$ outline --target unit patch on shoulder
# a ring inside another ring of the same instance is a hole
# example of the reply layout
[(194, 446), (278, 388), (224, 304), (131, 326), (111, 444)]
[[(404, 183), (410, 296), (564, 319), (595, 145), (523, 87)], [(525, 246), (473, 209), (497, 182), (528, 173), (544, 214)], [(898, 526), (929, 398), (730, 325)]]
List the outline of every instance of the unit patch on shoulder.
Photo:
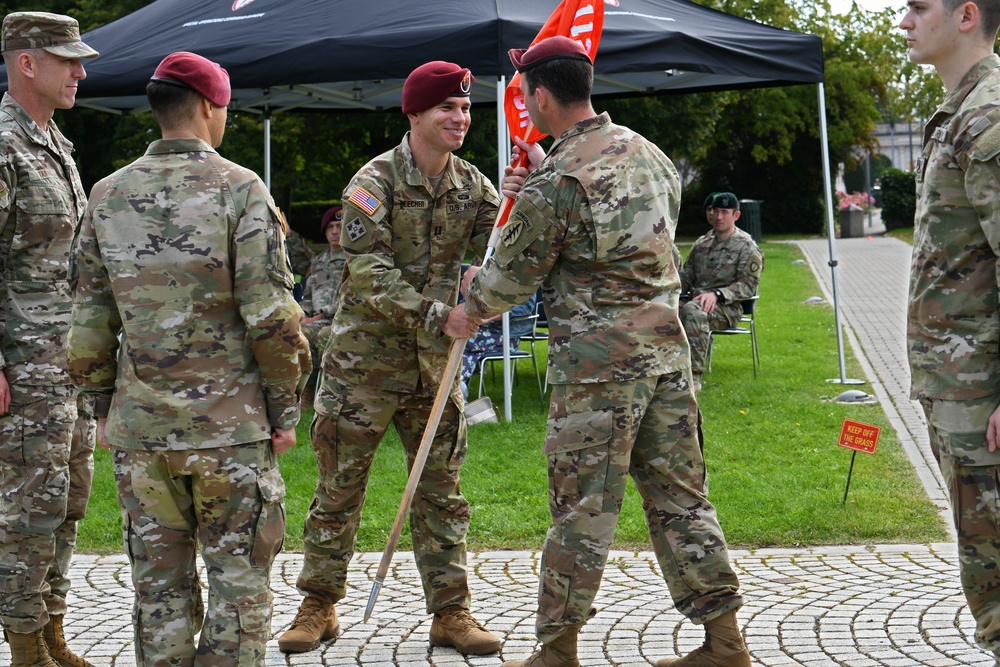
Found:
[(504, 225), (500, 232), (502, 242), (505, 246), (509, 247), (515, 244), (522, 233), (526, 230), (531, 228), (531, 224), (527, 217), (518, 213)]
[(344, 226), (344, 230), (352, 242), (356, 242), (366, 234), (367, 230), (360, 218), (356, 217)]

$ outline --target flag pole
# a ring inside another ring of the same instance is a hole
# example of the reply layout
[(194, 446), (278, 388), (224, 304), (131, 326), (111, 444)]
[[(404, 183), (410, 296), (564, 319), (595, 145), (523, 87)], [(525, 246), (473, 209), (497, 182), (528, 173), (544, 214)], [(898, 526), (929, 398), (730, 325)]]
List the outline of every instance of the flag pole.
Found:
[[(453, 339), (446, 366), (431, 409), (430, 417), (409, 474), (408, 480), (381, 560), (375, 576), (364, 614), (364, 622), (369, 620), (386, 577), (408, 513), (418, 485), (448, 398), (449, 393), (461, 364), (461, 360), (467, 339)], [(506, 208), (513, 205), (513, 201), (504, 194), (501, 200), (494, 226), (483, 261), (483, 265), (492, 256), (505, 215)], [(522, 166), (528, 159), (526, 152), (522, 152), (517, 166)], [(533, 125), (529, 122), (524, 136), (528, 136)]]

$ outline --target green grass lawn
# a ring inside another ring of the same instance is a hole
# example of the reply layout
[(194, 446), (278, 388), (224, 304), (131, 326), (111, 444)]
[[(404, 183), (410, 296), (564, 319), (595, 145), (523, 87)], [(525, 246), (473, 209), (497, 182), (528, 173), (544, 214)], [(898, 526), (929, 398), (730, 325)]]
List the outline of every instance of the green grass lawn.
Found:
[[(948, 538), (934, 505), (928, 501), (880, 406), (839, 404), (832, 400), (844, 387), (825, 382), (839, 372), (833, 312), (828, 305), (806, 306), (804, 300), (821, 293), (807, 264), (792, 264), (802, 256), (794, 245), (765, 242), (766, 269), (763, 274), (757, 314), (762, 366), (754, 380), (747, 336), (717, 339), (712, 372), (704, 375), (705, 386), (699, 396), (704, 415), (710, 493), (731, 546), (745, 547), (940, 541)], [(473, 507), (468, 546), (476, 550), (540, 548), (548, 525), (546, 464), (541, 452), (545, 423), (530, 362), (521, 361), (514, 393), (514, 422), (471, 427), (468, 456), (462, 470), (462, 488)], [(404, 456), (398, 439), (390, 432), (376, 456), (357, 545), (360, 551), (383, 551), (406, 481)], [(121, 550), (120, 526), (109, 454), (99, 450), (91, 504), (80, 531), (79, 550), (93, 552)], [(316, 471), (308, 436), (309, 412), (299, 426), (299, 445), (279, 459), (287, 485), (288, 532), (285, 549), (300, 550), (303, 520), (315, 487)], [(883, 427), (875, 455), (857, 454), (848, 500), (842, 503), (852, 452), (835, 444), (845, 417)], [(624, 550), (649, 548), (639, 495), (630, 484), (614, 546)], [(487, 392), (502, 406), (500, 375), (495, 383), (487, 376)], [(864, 377), (848, 348), (848, 376)], [(410, 550), (408, 530), (397, 548)]]

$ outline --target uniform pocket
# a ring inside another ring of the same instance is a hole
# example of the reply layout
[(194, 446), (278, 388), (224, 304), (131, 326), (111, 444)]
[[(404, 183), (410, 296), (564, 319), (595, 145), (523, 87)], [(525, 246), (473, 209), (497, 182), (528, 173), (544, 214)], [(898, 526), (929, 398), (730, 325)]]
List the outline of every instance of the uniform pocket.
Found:
[(258, 604), (249, 604), (238, 607), (240, 630), (238, 667), (252, 667), (263, 664), (266, 644), (270, 636), (270, 624), (273, 605), (269, 602)]
[(548, 428), (543, 452), (548, 458), (550, 485), (550, 506), (554, 512), (563, 514), (573, 511), (582, 511), (595, 517), (604, 511), (605, 492), (610, 456), (609, 444), (613, 433), (611, 410), (605, 409), (568, 415), (551, 421)]
[(261, 510), (256, 522), (253, 547), (251, 553), (251, 566), (262, 569), (269, 567), (282, 546), (285, 533), (285, 509), (283, 503), (285, 495), (285, 485), (278, 468), (274, 467), (258, 477), (258, 487), (261, 503)]

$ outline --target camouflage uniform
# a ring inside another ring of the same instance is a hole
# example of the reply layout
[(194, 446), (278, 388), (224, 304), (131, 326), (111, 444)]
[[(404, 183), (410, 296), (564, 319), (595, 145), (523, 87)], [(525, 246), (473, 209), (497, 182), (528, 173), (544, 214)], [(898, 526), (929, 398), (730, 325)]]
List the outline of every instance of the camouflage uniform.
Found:
[(711, 314), (705, 312), (699, 303), (689, 300), (681, 306), (680, 316), (690, 347), (692, 373), (703, 374), (709, 343), (709, 332), (737, 326), (743, 314), (741, 300), (749, 299), (756, 293), (763, 264), (763, 258), (757, 245), (749, 234), (735, 227), (732, 235), (724, 241), (718, 241), (714, 229), (695, 241), (680, 274), (683, 292), (693, 296), (718, 290), (722, 295)]
[(679, 257), (673, 239), (680, 199), (680, 182), (674, 166), (654, 145), (602, 114), (565, 130), (519, 194), (495, 255), (475, 278), (466, 301), (467, 312), (484, 317), (524, 300), (541, 284), (550, 333), (549, 375), (553, 388), (544, 452), (548, 458), (551, 523), (543, 552), (536, 633), (544, 643), (586, 621), (601, 580), (625, 492), (627, 476), (631, 475), (642, 497), (653, 546), (676, 608), (697, 623), (710, 620), (742, 606), (737, 577), (729, 563), (727, 545), (706, 491), (706, 472), (701, 448), (698, 407), (688, 379), (688, 347), (677, 313), (680, 286)]
[(329, 249), (313, 258), (303, 297), (300, 305), (307, 316), (322, 315), (321, 319), (302, 325), (302, 331), (309, 342), (314, 365), (318, 368), (322, 361), (322, 352), (328, 339), (333, 317), (337, 309), (339, 293), (345, 259), (345, 254), (342, 249), (335, 250)]
[(65, 349), (72, 300), (70, 282), (70, 250), (85, 204), (85, 196), (72, 155), (72, 145), (52, 122), (41, 129), (12, 97), (5, 94), (0, 105), (0, 258), (3, 278), (0, 287), (0, 365), (11, 388), (11, 410), (0, 418), (0, 623), (10, 631), (26, 635), (46, 625), (49, 614), (64, 615), (70, 582), (68, 575), (79, 520), (85, 515), (93, 472), (94, 425), (88, 409), (79, 410), (78, 394), (67, 375)]
[(1000, 450), (989, 452), (986, 441), (987, 419), (1000, 403), (1000, 330), (997, 326), (1000, 276), (1000, 127), (995, 102), (1000, 94), (1000, 57), (992, 55), (979, 62), (948, 95), (925, 127), (923, 152), (916, 171), (917, 199), (908, 319), (908, 341), (911, 372), (911, 397), (920, 400), (927, 417), (931, 443), (951, 493), (963, 588), (977, 624), (976, 639), (980, 646), (1000, 656), (1000, 521), (998, 477), (1000, 473)]
[(287, 254), (293, 273), (304, 276), (309, 272), (314, 260), (314, 252), (308, 245), (306, 239), (289, 226), (286, 230), (285, 245)]
[[(481, 255), (485, 250), (500, 200), (491, 183), (472, 165), (452, 155), (436, 190), (417, 168), (410, 150), (408, 133), (399, 146), (371, 161), (357, 173), (345, 191), (342, 243), (347, 255), (340, 300), (323, 363), (323, 380), (315, 400), (316, 414), (311, 433), (320, 471), (316, 494), (305, 522), (304, 566), (296, 585), (304, 594), (335, 602), (345, 596), (347, 568), (352, 556), (372, 457), (388, 426), (394, 424), (411, 464), (420, 442), (446, 362), (451, 340), (440, 331), (457, 298), (461, 263), (469, 246)], [(466, 426), (457, 377), (412, 504), (410, 523), (417, 566), (423, 580), (428, 612), (435, 613), (451, 606), (469, 607), (465, 539), (471, 510), (459, 487), (459, 469), (466, 453)]]
[[(299, 333), (300, 308), (293, 302), (279, 219), (264, 185), (254, 173), (222, 158), (203, 140), (192, 138), (155, 141), (142, 158), (96, 184), (88, 204), (78, 244), (78, 282), (68, 346), (70, 373), (83, 390), (95, 395), (97, 416), (108, 416), (104, 437), (113, 447), (126, 546), (132, 567), (136, 599), (133, 616), (138, 664), (263, 665), (271, 614), (270, 565), (284, 537), (283, 483), (269, 444), (272, 428), (293, 429), (299, 418), (298, 398), (300, 374), (309, 364), (307, 343)], [(202, 606), (195, 564), (197, 541), (208, 569), (209, 599), (196, 659), (194, 635), (202, 625)]]

